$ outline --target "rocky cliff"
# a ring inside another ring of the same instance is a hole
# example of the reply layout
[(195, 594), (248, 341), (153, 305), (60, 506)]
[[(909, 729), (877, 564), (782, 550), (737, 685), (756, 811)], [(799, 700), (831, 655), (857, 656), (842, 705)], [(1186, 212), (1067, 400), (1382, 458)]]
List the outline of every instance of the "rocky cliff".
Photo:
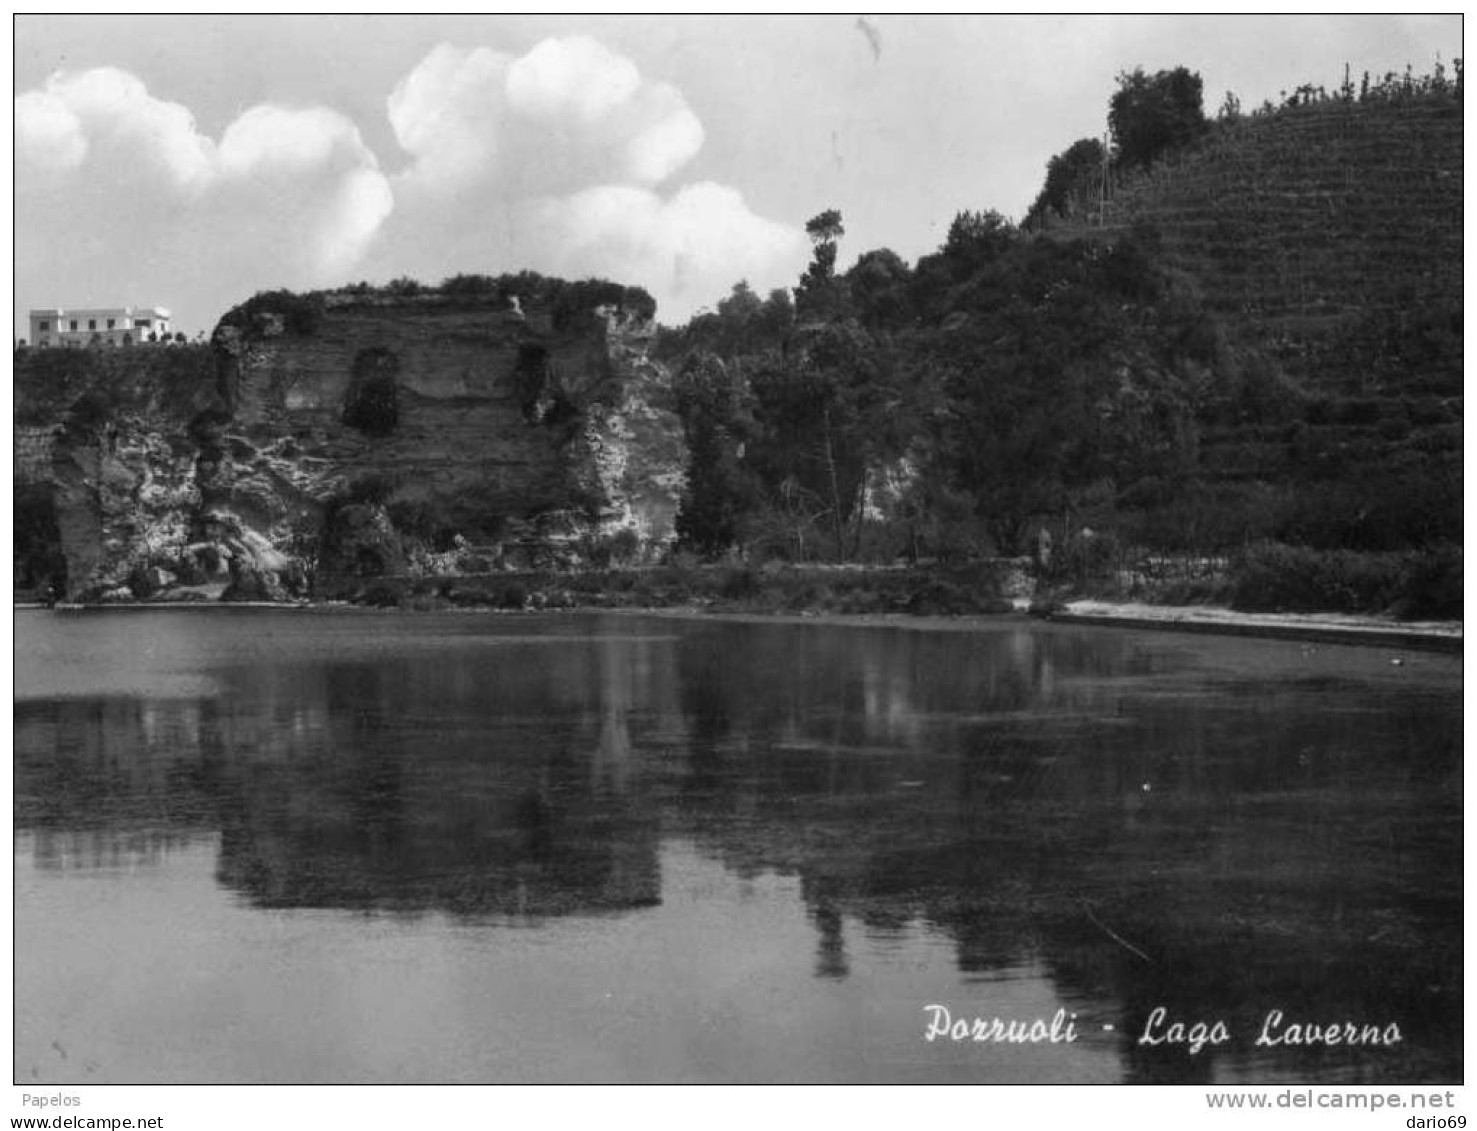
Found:
[(362, 290), (306, 296), (260, 296), (225, 316), (209, 345), (21, 352), (16, 358), (17, 589), (55, 584), (71, 597), (127, 599), (159, 596), (240, 599), (351, 595), (379, 576), (482, 572), (500, 567), (651, 554), (670, 539), (686, 456), (665, 370), (647, 357), (650, 318), (609, 305), (520, 303), (510, 294), (389, 293)]

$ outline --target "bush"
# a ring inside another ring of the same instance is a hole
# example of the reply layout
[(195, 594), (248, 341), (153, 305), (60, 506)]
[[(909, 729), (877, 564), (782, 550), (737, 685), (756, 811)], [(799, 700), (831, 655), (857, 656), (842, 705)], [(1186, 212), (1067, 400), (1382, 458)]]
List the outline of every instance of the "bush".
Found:
[(1080, 581), (1110, 577), (1118, 571), (1122, 556), (1122, 549), (1118, 538), (1111, 532), (1084, 531), (1073, 534), (1052, 556), (1049, 575), (1056, 579), (1068, 579)]
[(639, 534), (633, 529), (625, 527), (610, 535), (606, 542), (611, 562), (621, 566), (638, 560), (641, 552), (641, 540)]
[(69, 432), (84, 433), (95, 431), (113, 415), (114, 407), (108, 396), (98, 389), (91, 389), (80, 396), (70, 407), (65, 418), (65, 426)]
[(399, 588), (393, 584), (386, 582), (376, 582), (365, 588), (360, 599), (360, 603), (374, 607), (395, 607), (399, 605), (401, 598)]
[(137, 564), (131, 571), (125, 583), (133, 592), (137, 599), (146, 600), (155, 595), (159, 590), (157, 582), (157, 572), (142, 564)]
[(608, 535), (598, 536), (589, 536), (582, 540), (581, 553), (590, 565), (601, 570), (633, 564), (641, 556), (641, 542), (639, 534), (633, 529), (624, 527)]
[[(395, 529), (404, 536), (418, 540), (435, 553), (442, 554), (458, 549), (460, 532), (440, 506), (430, 500), (419, 498), (400, 498), (386, 504), (386, 512)], [(390, 493), (388, 489), (378, 498), (370, 501), (384, 502)]]
[(438, 289), (441, 294), (448, 297), (469, 300), (478, 300), (483, 302), (504, 301), (505, 291), (500, 279), (480, 274), (461, 273), (444, 279)]
[(906, 605), (907, 612), (916, 615), (955, 615), (972, 611), (973, 602), (961, 587), (951, 582), (936, 580), (931, 580), (910, 596)]
[(16, 485), (13, 502), (14, 558), (14, 579), (20, 588), (37, 587), (50, 583), (59, 590), (65, 590), (67, 573), (66, 558), (62, 550), (57, 510), (51, 487)]
[(1459, 545), (1445, 544), (1408, 555), (1401, 574), (1400, 593), (1391, 610), (1401, 619), (1461, 619), (1463, 615), (1463, 552)]
[(719, 587), (719, 595), (726, 599), (733, 600), (747, 599), (759, 595), (760, 585), (756, 572), (746, 567), (725, 572)]
[(347, 486), (339, 501), (344, 505), (367, 505), (372, 506), (384, 504), (395, 488), (395, 481), (389, 476), (378, 473), (369, 473), (358, 477)]
[(1248, 547), (1231, 560), (1232, 608), (1248, 611), (1294, 611), (1383, 612), (1401, 595), (1407, 555), (1339, 550), (1324, 551), (1272, 542), (1260, 542)]
[(219, 575), (225, 565), (219, 547), (213, 544), (207, 544), (198, 548), (195, 552), (195, 559), (198, 564), (199, 568), (206, 578), (211, 578)]
[(221, 320), (221, 324), (234, 327), (246, 333), (255, 328), (258, 315), (276, 315), (282, 317), (284, 328), (290, 333), (305, 336), (315, 333), (323, 317), (324, 305), (322, 297), (316, 294), (299, 295), (286, 290), (260, 292), (244, 303), (230, 311)]

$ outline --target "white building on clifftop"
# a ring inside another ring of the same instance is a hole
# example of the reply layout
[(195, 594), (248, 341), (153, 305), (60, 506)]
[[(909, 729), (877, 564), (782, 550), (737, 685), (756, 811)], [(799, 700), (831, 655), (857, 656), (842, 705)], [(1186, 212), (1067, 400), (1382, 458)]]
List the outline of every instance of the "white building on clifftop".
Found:
[(30, 342), (37, 347), (66, 346), (145, 344), (153, 333), (161, 340), (171, 334), (170, 311), (159, 307), (114, 308), (34, 309), (30, 311)]

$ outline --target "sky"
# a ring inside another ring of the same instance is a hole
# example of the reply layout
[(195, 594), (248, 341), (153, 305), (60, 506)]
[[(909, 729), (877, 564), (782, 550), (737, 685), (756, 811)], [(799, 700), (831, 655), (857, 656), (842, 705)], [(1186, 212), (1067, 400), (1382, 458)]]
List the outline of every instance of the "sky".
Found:
[(760, 292), (794, 284), (810, 255), (804, 221), (829, 207), (843, 212), (842, 269), (866, 250), (887, 246), (910, 262), (937, 249), (958, 211), (995, 209), (1018, 221), (1040, 188), (1048, 159), (1081, 137), (1101, 136), (1118, 73), (1186, 66), (1202, 75), (1208, 115), (1234, 90), (1246, 109), (1306, 82), (1337, 87), (1345, 72), (1429, 71), (1461, 55), (1461, 16), (459, 16), (16, 15), (14, 23), (14, 314), (19, 338), (30, 307), (157, 305), (173, 310), (176, 329), (209, 332), (224, 311), (261, 289), (303, 290), (408, 276), (432, 284), (459, 272), (498, 274), (526, 269), (573, 278), (599, 276), (648, 289), (668, 324), (715, 304), (742, 278)]

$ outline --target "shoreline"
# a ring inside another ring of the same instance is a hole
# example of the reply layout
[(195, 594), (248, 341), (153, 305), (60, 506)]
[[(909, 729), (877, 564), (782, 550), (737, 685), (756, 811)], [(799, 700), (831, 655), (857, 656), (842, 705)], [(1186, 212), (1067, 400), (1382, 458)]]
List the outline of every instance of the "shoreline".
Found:
[[(1086, 600), (1071, 601), (1043, 616), (1028, 613), (1028, 602), (1018, 599), (1010, 613), (970, 614), (846, 613), (808, 610), (777, 612), (715, 607), (706, 604), (528, 609), (510, 609), (482, 606), (419, 610), (368, 606), (342, 602), (209, 602), (59, 603), (49, 611), (65, 613), (128, 611), (184, 611), (319, 612), (373, 614), (413, 612), (512, 616), (608, 613), (620, 615), (737, 620), (756, 623), (817, 624), (908, 628), (918, 630), (969, 631), (1005, 621), (1032, 620), (1061, 625), (1151, 631), (1168, 631), (1369, 647), (1389, 647), (1462, 655), (1464, 622), (1445, 621), (1399, 622), (1387, 618), (1331, 613), (1245, 613), (1217, 606), (1166, 606)], [(13, 602), (13, 609), (47, 611), (47, 606), (37, 602)]]
[(1170, 606), (1078, 600), (1052, 612), (1049, 617), (1054, 623), (1181, 632), (1433, 651), (1460, 655), (1463, 650), (1463, 622), (1437, 621), (1400, 622), (1388, 618), (1335, 613), (1248, 613), (1215, 606)]

